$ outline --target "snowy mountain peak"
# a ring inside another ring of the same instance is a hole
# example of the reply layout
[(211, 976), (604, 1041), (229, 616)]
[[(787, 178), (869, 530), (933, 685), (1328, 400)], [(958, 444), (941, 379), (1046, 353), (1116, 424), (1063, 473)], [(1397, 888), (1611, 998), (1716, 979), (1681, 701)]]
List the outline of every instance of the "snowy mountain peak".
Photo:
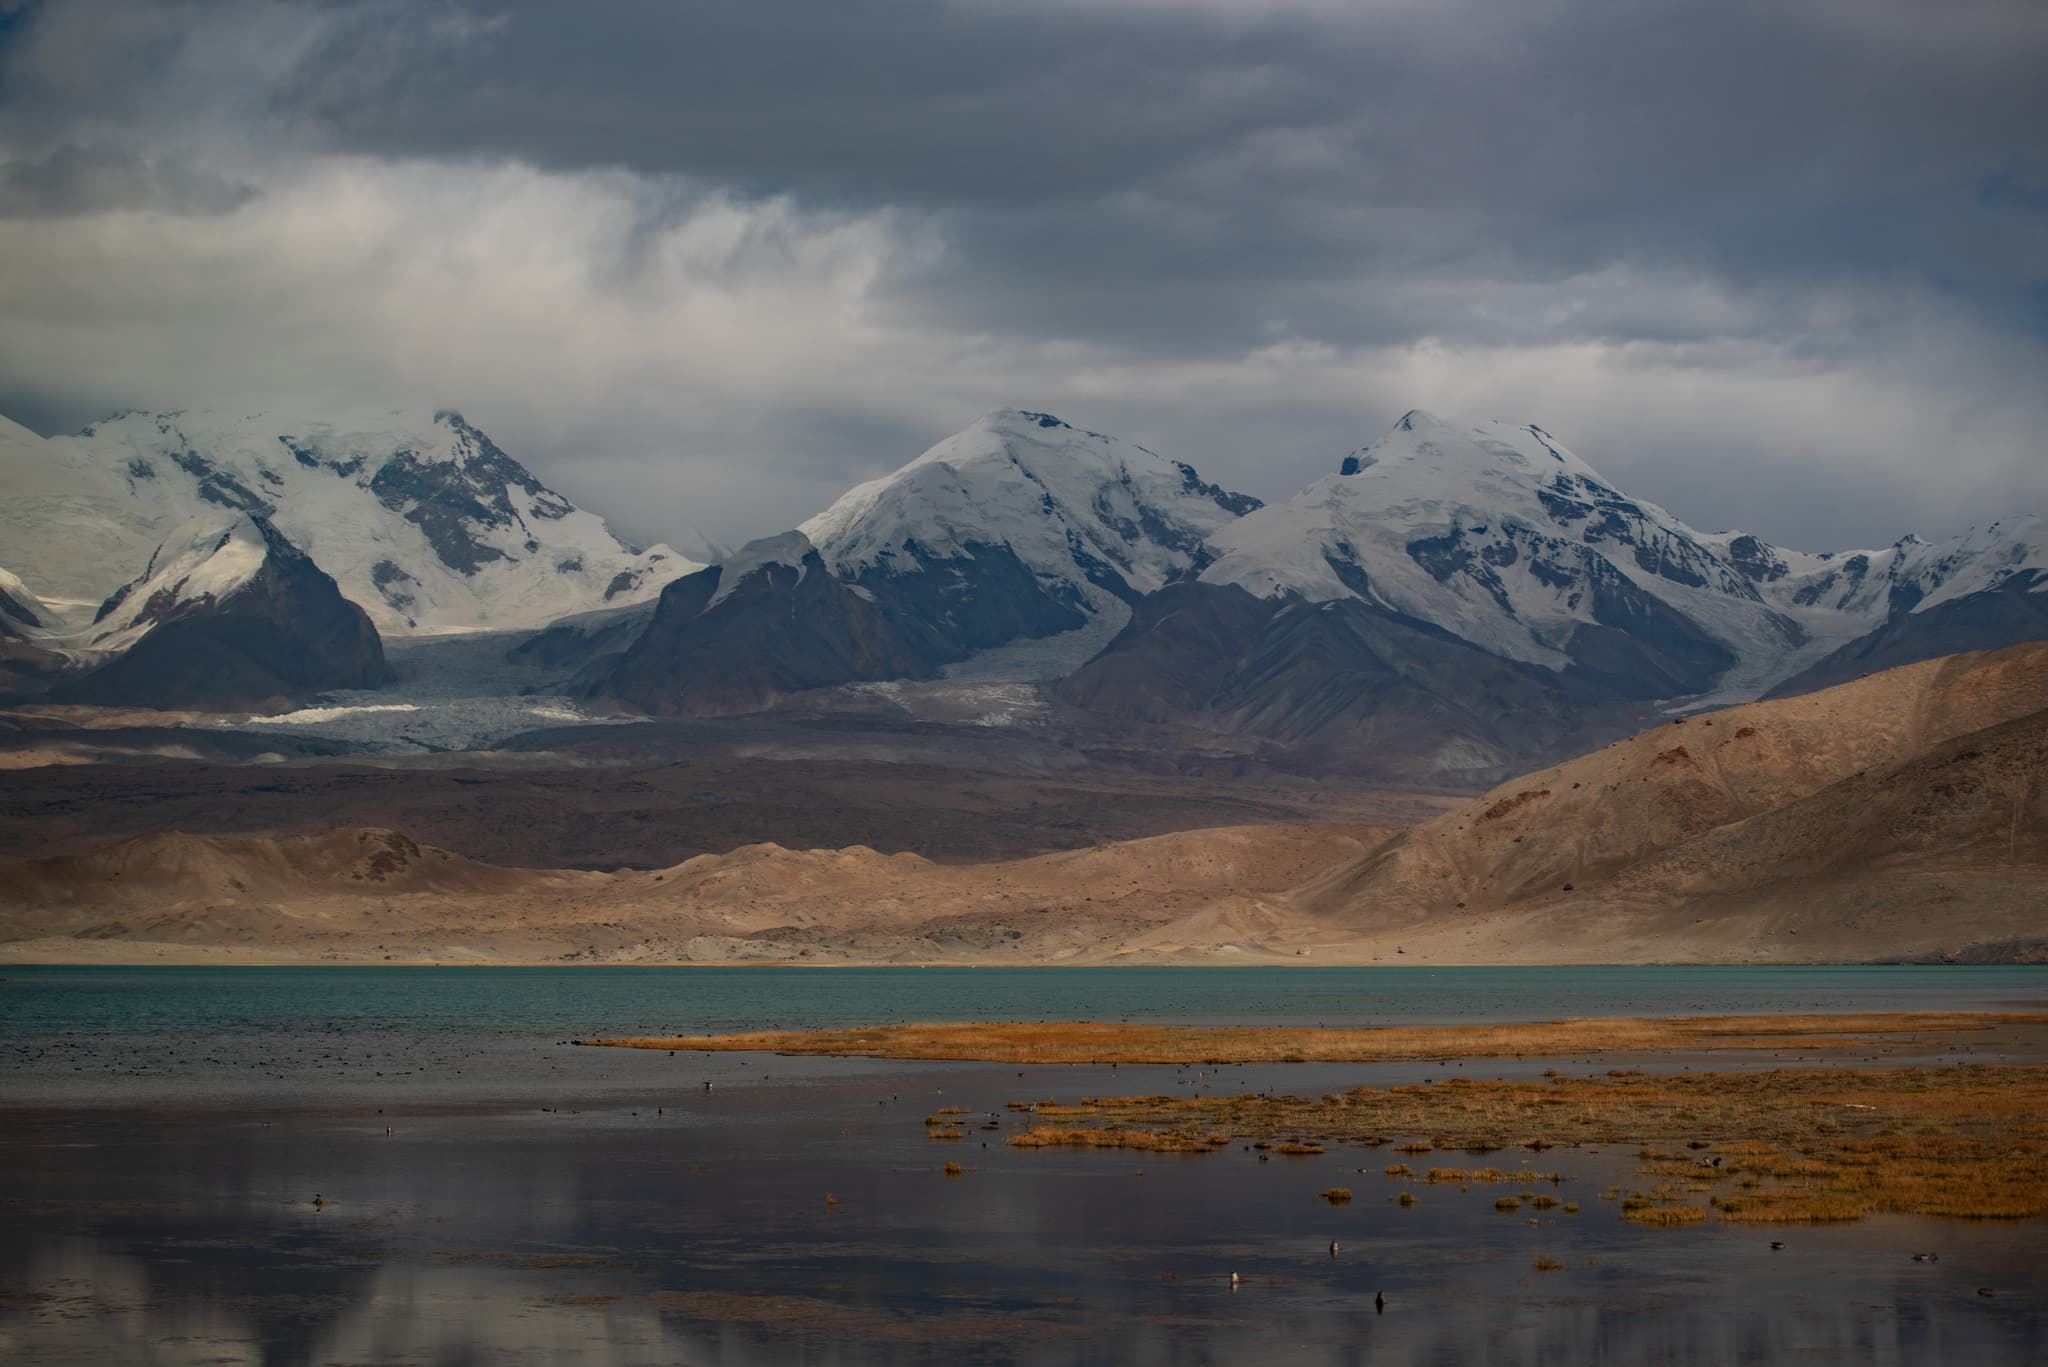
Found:
[(854, 488), (801, 528), (836, 575), (859, 586), (906, 618), (931, 623), (941, 657), (954, 658), (1021, 638), (1034, 639), (1081, 628), (1106, 611), (1120, 617), (1123, 603), (1201, 570), (1213, 556), (1209, 542), (1215, 531), (1259, 506), (1258, 501), (1211, 484), (1186, 464), (1036, 410), (1006, 409), (991, 412), (890, 474)]
[(1251, 515), (1216, 538), (1220, 556), (1202, 575), (1210, 582), (1236, 583), (1262, 596), (1289, 593), (1320, 601), (1355, 596), (1448, 629), (1500, 655), (1559, 668), (1595, 666), (1652, 680), (1644, 686), (1681, 693), (1713, 683), (1745, 656), (1790, 650), (1804, 639), (1801, 625), (1764, 602), (1750, 574), (1656, 505), (1629, 498), (1539, 425), (1434, 415), (1417, 409), (1292, 502)]
[(2009, 520), (1935, 544), (1910, 535), (1886, 550), (1818, 555), (1786, 550), (1748, 533), (1701, 534), (1653, 503), (1628, 497), (1540, 426), (1439, 416), (1417, 410), (1290, 503), (1265, 509), (1219, 531), (1205, 581), (1240, 585), (1261, 596), (1292, 594), (1320, 601), (1357, 597), (1439, 625), (1506, 657), (1608, 677), (1626, 676), (1668, 696), (1752, 697), (1897, 614), (1919, 612), (2048, 567), (2048, 551), (2038, 519)]
[(126, 413), (94, 424), (78, 436), (42, 439), (15, 426), (0, 432), (0, 480), (17, 493), (0, 512), (0, 544), (11, 566), (48, 599), (85, 611), (139, 570), (153, 550), (187, 521), (211, 519), (217, 526), (240, 514), (263, 518), (304, 551), (388, 632), (535, 627), (567, 613), (651, 599), (666, 581), (698, 566), (662, 546), (642, 552), (623, 544), (601, 521), (550, 489), (460, 414), (448, 409), (428, 417), (394, 412), (316, 419), (269, 414), (234, 416), (199, 411)]
[(1106, 435), (1079, 429), (1047, 413), (999, 409), (937, 444), (892, 474), (858, 486), (801, 528), (838, 573), (855, 574), (936, 559), (974, 559), (978, 548), (1006, 547), (1035, 573), (1079, 586), (1092, 585), (1117, 593), (1150, 591), (1205, 561), (1205, 535), (1258, 503), (1203, 481), (1191, 467)]

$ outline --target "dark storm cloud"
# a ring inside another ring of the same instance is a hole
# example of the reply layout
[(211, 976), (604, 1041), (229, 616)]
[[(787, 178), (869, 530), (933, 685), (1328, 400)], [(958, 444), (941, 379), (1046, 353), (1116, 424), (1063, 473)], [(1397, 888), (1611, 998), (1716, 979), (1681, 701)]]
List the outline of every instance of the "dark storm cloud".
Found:
[[(944, 217), (952, 250), (943, 265), (902, 283), (901, 305), (949, 323), (1110, 337), (1193, 352), (1229, 351), (1272, 320), (1328, 341), (1369, 344), (1428, 334), (1500, 339), (1502, 331), (1559, 335), (1556, 317), (1444, 311), (1447, 284), (1479, 292), (1568, 279), (1618, 263), (1704, 272), (1741, 290), (1911, 276), (1989, 315), (2026, 307), (2048, 268), (2038, 221), (1997, 210), (2029, 189), (2007, 169), (2048, 129), (2048, 11), (2030, 3), (1476, 4), (1281, 6), (862, 4), (599, 1), (364, 11), (305, 61), (286, 103), (342, 145), (385, 153), (513, 157), (552, 167), (610, 166), (699, 177), (815, 201), (915, 206)], [(1635, 336), (1643, 319), (1597, 306), (1562, 326), (1588, 338)], [(1788, 332), (1806, 324), (1795, 299), (1781, 315), (1761, 293), (1753, 326)], [(1675, 340), (1713, 330), (1682, 316), (1662, 324)]]

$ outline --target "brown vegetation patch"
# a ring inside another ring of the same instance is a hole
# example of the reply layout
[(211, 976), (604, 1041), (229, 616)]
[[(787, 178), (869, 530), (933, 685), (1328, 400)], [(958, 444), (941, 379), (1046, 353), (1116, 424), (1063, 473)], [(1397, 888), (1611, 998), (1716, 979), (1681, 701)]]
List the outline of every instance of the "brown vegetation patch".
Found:
[(1227, 1142), (1229, 1138), (1180, 1132), (1076, 1127), (1035, 1126), (1008, 1138), (1007, 1144), (1021, 1148), (1070, 1147), (1125, 1149), (1160, 1152), (1207, 1153)]
[(1708, 1213), (1700, 1207), (1688, 1206), (1651, 1206), (1624, 1212), (1624, 1218), (1633, 1223), (1656, 1227), (1668, 1227), (1704, 1223)]
[(1485, 810), (1480, 816), (1480, 820), (1496, 820), (1533, 801), (1551, 796), (1550, 789), (1523, 790), (1508, 798), (1503, 798)]
[[(1652, 1075), (1635, 1069), (1525, 1083), (1458, 1079), (1312, 1098), (1282, 1096), (1089, 1098), (1075, 1104), (1036, 1103), (1048, 1123), (1011, 1139), (1018, 1146), (1158, 1147), (1183, 1152), (1211, 1152), (1237, 1140), (1258, 1142), (1276, 1152), (1328, 1143), (1367, 1143), (1390, 1131), (1438, 1135), (1441, 1147), (1523, 1142), (1538, 1132), (1546, 1144), (1633, 1146), (1651, 1190), (1608, 1193), (1636, 1223), (1679, 1224), (1710, 1217), (1739, 1222), (1851, 1220), (1881, 1212), (1964, 1218), (2026, 1218), (2048, 1215), (2048, 1065), (1961, 1065), (1878, 1070), (1810, 1069)], [(1560, 1183), (1560, 1172), (1436, 1167), (1423, 1180), (1439, 1184)], [(1556, 1199), (1527, 1192), (1500, 1200), (1551, 1209)], [(1416, 1178), (1408, 1163), (1386, 1165), (1389, 1178)]]

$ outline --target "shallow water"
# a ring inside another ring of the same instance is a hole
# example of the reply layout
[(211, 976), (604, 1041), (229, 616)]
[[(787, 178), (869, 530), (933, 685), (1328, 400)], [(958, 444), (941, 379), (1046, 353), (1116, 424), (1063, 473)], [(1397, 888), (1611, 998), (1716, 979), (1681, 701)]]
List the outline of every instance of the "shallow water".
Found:
[[(1598, 1195), (1633, 1169), (1628, 1154), (1554, 1149), (1539, 1159), (1581, 1214), (1494, 1211), (1495, 1188), (1420, 1187), (1414, 1208), (1395, 1206), (1383, 1150), (1266, 1161), (1241, 1148), (1197, 1158), (1010, 1150), (1008, 1100), (1219, 1086), (1179, 1068), (1027, 1068), (579, 1050), (556, 1043), (576, 1033), (985, 1016), (1369, 1022), (1664, 1012), (1988, 1005), (2048, 996), (2041, 970), (1393, 970), (1244, 971), (8, 970), (0, 992), (0, 1362), (331, 1363), (933, 1363), (2036, 1362), (2048, 1341), (2042, 1226), (1887, 1219), (1834, 1228), (1639, 1230)], [(1305, 1092), (1416, 1079), (1441, 1066), (1269, 1065), (1223, 1071), (1219, 1089)], [(926, 1139), (923, 1116), (948, 1104), (999, 1124), (953, 1144)], [(1333, 1183), (1356, 1192), (1343, 1208), (1317, 1199)]]

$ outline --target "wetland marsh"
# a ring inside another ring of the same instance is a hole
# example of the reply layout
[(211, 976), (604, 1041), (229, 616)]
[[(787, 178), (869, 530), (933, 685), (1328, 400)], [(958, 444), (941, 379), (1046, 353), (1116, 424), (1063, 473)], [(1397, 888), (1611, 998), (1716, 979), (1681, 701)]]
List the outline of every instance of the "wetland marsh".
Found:
[[(1936, 1145), (1863, 1167), (1901, 1179), (1965, 1143), (2010, 1149), (2016, 1190), (2038, 1190), (2040, 1074), (2026, 1025), (1870, 1035), (1863, 1055), (1780, 1058), (1784, 1047), (1626, 1059), (1574, 1054), (1331, 1062), (1040, 1064), (573, 1048), (572, 1037), (969, 1021), (1061, 1014), (1090, 999), (1152, 1027), (1292, 1023), (1334, 1029), (1502, 1023), (1506, 1013), (1646, 1016), (1656, 1005), (1758, 1015), (1920, 1009), (2030, 1015), (2048, 986), (2041, 970), (1378, 971), (494, 970), (4, 970), (0, 1006), (7, 1120), (0, 1213), (0, 1347), (10, 1362), (1080, 1362), (1516, 1362), (1537, 1360), (2030, 1362), (2048, 1337), (2048, 1273), (2039, 1268), (2040, 1217), (1930, 1218), (1890, 1187), (1847, 1182), (1857, 1218), (1758, 1222), (1726, 1204), (1817, 1181), (1805, 1145)], [(1199, 1150), (1032, 1142), (1048, 1128), (1188, 1135)]]

